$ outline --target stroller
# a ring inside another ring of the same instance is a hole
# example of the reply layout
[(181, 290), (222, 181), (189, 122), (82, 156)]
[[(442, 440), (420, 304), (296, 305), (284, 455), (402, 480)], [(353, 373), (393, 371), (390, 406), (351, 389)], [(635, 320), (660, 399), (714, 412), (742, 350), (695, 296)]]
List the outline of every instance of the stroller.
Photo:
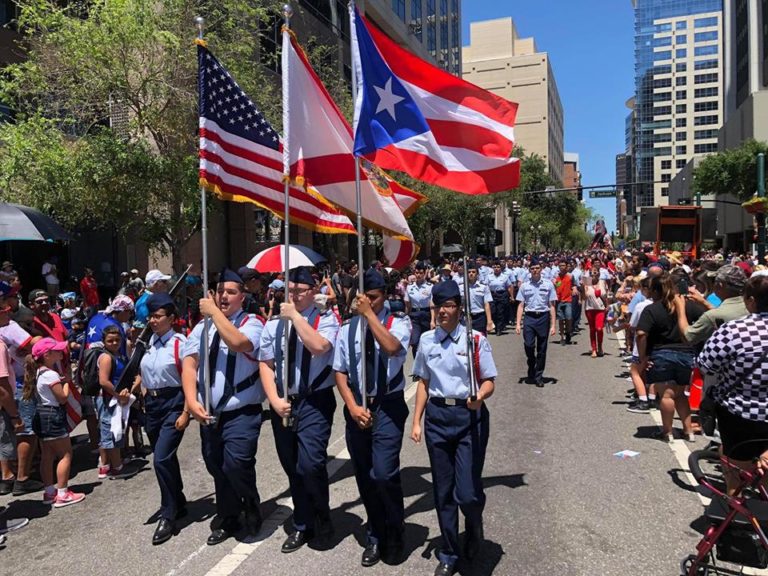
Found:
[[(728, 457), (722, 456), (715, 450), (700, 450), (692, 452), (688, 461), (691, 472), (698, 484), (711, 492), (712, 499), (705, 512), (705, 517), (710, 524), (703, 538), (697, 545), (697, 553), (688, 556), (681, 563), (681, 576), (712, 576), (716, 574), (738, 574), (732, 570), (717, 567), (716, 560), (761, 569), (768, 568), (768, 537), (765, 532), (768, 527), (768, 493), (764, 485), (764, 473), (755, 466), (749, 470), (742, 470), (730, 462)], [(728, 469), (738, 473), (741, 483), (733, 496), (728, 496), (723, 482), (702, 471), (703, 462), (718, 463), (722, 470)]]

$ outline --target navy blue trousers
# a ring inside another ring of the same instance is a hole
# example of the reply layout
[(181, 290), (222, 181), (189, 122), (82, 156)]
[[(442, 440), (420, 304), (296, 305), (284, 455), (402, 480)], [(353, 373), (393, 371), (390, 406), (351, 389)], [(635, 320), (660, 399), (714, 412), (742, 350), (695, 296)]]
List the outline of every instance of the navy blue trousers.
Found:
[(420, 311), (413, 311), (408, 315), (411, 320), (412, 328), (410, 343), (413, 356), (415, 358), (418, 347), (421, 334), (430, 330), (431, 313), (427, 310)]
[(184, 405), (184, 396), (181, 386), (177, 389), (169, 389), (166, 395), (156, 397), (146, 394), (145, 401), (146, 421), (145, 425), (147, 434), (153, 451), (153, 464), (161, 495), (161, 517), (170, 520), (175, 519), (177, 512), (186, 505), (186, 499), (183, 492), (183, 483), (181, 475), (177, 452), (183, 437), (183, 431), (177, 431), (174, 424), (182, 413)]
[(573, 327), (574, 329), (580, 327), (582, 312), (582, 305), (580, 301), (578, 296), (573, 296), (572, 301), (572, 313)]
[(486, 500), (482, 483), (482, 474), (489, 435), (489, 413), (484, 404), (478, 411), (467, 410), (466, 406), (440, 406), (429, 401), (426, 406), (425, 427), (425, 438), (431, 466), (434, 497), (443, 544), (438, 554), (439, 561), (454, 565), (459, 556), (459, 533), (458, 510), (461, 509), (467, 530), (479, 529)]
[(483, 335), (487, 335), (487, 320), (485, 311), (478, 313), (472, 313), (472, 329), (482, 333)]
[(294, 506), (293, 521), (295, 531), (313, 531), (315, 517), (326, 519), (330, 515), (329, 500), (329, 480), (327, 472), (327, 448), (330, 436), (336, 404), (334, 389), (330, 387), (293, 402), (292, 414), (298, 418), (298, 427), (296, 431), (283, 426), (282, 419), (273, 413), (272, 422), (278, 456), (282, 467), (288, 477), (290, 490)]
[(221, 412), (215, 424), (200, 427), (202, 446), (202, 454), (208, 471), (214, 479), (216, 498), (217, 515), (221, 518), (236, 517), (249, 506), (258, 506), (260, 499), (256, 484), (256, 454), (262, 419), (261, 404), (246, 406), (237, 410)]
[(525, 314), (523, 328), (524, 347), (527, 358), (528, 376), (529, 379), (539, 379), (543, 377), (545, 367), (548, 342), (550, 327), (550, 313), (547, 312), (537, 317)]
[(374, 422), (371, 428), (363, 430), (352, 420), (345, 406), (344, 412), (346, 423), (346, 441), (354, 469), (357, 486), (367, 514), (367, 542), (377, 544), (390, 534), (401, 533), (404, 520), (404, 499), (400, 471), (400, 456), (405, 424), (409, 411), (402, 392), (385, 395), (379, 405), (372, 408)]
[(506, 292), (492, 295), (493, 301), (491, 304), (492, 318), (497, 331), (503, 330), (506, 325), (509, 306), (509, 296), (507, 292)]

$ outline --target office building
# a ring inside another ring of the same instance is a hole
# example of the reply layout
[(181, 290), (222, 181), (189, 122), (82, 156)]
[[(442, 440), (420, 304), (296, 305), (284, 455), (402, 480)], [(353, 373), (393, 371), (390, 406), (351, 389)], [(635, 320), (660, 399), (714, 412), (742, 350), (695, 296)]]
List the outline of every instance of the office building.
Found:
[(718, 132), (723, 120), (723, 60), (722, 53), (723, 23), (722, 0), (632, 0), (635, 11), (635, 89), (632, 143), (633, 174), (632, 207), (636, 214), (643, 207), (669, 204), (669, 188), (671, 180), (694, 157), (716, 152)]
[(583, 199), (583, 192), (581, 188), (581, 176), (579, 155), (577, 153), (567, 152), (564, 155), (564, 161), (563, 178), (562, 183), (564, 188), (572, 189), (577, 198), (581, 202)]

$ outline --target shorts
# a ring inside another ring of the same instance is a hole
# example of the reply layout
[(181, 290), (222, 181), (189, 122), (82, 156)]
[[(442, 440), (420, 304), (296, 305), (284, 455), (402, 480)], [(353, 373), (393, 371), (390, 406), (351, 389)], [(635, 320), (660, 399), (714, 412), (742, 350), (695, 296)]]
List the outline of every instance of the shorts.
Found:
[(685, 386), (689, 385), (694, 361), (694, 352), (690, 350), (661, 349), (652, 351), (650, 358), (652, 365), (648, 372), (646, 381), (651, 384), (658, 383), (669, 383), (681, 386)]
[(111, 420), (115, 407), (110, 408), (108, 404), (111, 399), (105, 400), (101, 395), (96, 398), (96, 405), (99, 418), (99, 422), (100, 438), (99, 447), (105, 449), (122, 448), (124, 444), (124, 435), (119, 442), (114, 442), (114, 437), (111, 431)]
[(13, 425), (9, 416), (4, 410), (0, 410), (0, 460), (4, 461), (17, 460), (16, 443), (16, 436), (13, 430)]
[(726, 408), (719, 404), (715, 404), (716, 416), (723, 449), (723, 454), (736, 460), (749, 461), (759, 456), (768, 449), (768, 422), (751, 420), (733, 414)]
[(639, 365), (640, 363), (640, 361), (639, 356), (632, 355), (629, 361), (630, 364)]
[(48, 441), (68, 437), (70, 436), (67, 427), (66, 407), (60, 405), (56, 406), (38, 405), (33, 421), (33, 428), (35, 432), (42, 441)]
[(557, 304), (556, 311), (558, 320), (572, 320), (572, 302), (558, 302)]
[(82, 394), (81, 399), (81, 412), (83, 419), (88, 418), (93, 416), (97, 416), (95, 405), (95, 397), (90, 395)]
[(35, 435), (33, 427), (33, 422), (37, 409), (37, 404), (34, 399), (24, 400), (23, 398), (18, 400), (18, 410), (21, 418), (24, 424), (24, 432), (17, 432), (17, 436), (31, 436)]

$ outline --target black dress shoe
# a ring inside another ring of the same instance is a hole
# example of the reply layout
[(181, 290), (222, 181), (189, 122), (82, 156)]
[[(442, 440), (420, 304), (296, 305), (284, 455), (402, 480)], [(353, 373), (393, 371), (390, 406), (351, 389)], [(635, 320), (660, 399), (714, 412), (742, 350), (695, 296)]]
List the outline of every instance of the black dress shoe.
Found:
[(434, 572), (434, 576), (452, 576), (455, 572), (454, 565), (443, 562), (440, 562)]
[(290, 553), (296, 551), (306, 544), (308, 537), (305, 532), (296, 530), (286, 538), (280, 550), (284, 553)]
[(161, 518), (157, 525), (156, 529), (153, 536), (152, 543), (154, 545), (159, 545), (169, 540), (174, 534), (175, 530), (175, 526), (173, 521), (165, 518)]
[(228, 519), (224, 519), (218, 527), (213, 529), (207, 540), (208, 545), (216, 545), (225, 541), (241, 528), (239, 524), (236, 520)]
[(379, 548), (378, 544), (373, 543), (369, 543), (365, 548), (362, 556), (361, 565), (364, 567), (369, 567), (374, 565), (378, 563), (381, 557)]
[(542, 388), (544, 387), (544, 383), (543, 379), (539, 378), (537, 379), (536, 379), (535, 383), (538, 388)]

